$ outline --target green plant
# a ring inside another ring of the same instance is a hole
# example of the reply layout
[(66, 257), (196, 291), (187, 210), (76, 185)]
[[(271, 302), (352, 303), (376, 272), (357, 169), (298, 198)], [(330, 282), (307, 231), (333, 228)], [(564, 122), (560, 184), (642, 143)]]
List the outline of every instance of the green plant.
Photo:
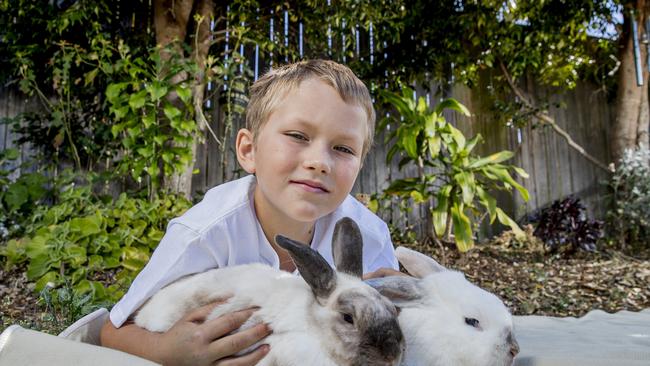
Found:
[(7, 149), (0, 152), (0, 241), (3, 241), (17, 234), (19, 234), (23, 223), (30, 216), (32, 212), (43, 200), (47, 198), (49, 190), (46, 187), (47, 178), (38, 172), (25, 173), (12, 180), (11, 175), (16, 173), (18, 167), (16, 161), (20, 155), (18, 149)]
[(612, 192), (613, 206), (607, 215), (608, 227), (610, 232), (619, 242), (621, 246), (650, 248), (650, 190), (650, 149), (644, 146), (640, 146), (635, 149), (628, 149), (618, 163), (610, 181), (610, 188)]
[(50, 330), (53, 334), (58, 334), (77, 320), (101, 307), (111, 306), (106, 302), (93, 302), (93, 298), (92, 293), (78, 294), (74, 290), (69, 282), (67, 280), (60, 288), (54, 288), (52, 283), (45, 286), (39, 293), (39, 304), (45, 307), (45, 314), (43, 321), (49, 324)]
[[(436, 106), (434, 110), (429, 110), (424, 98), (420, 97), (417, 102), (413, 100), (413, 90), (403, 87), (402, 95), (382, 90), (379, 94), (397, 110), (402, 119), (385, 119), (383, 123), (393, 122), (398, 126), (389, 134), (388, 139), (395, 141), (387, 155), (386, 162), (390, 164), (394, 156), (399, 153), (402, 157), (399, 163), (400, 168), (408, 164), (415, 164), (418, 169), (418, 176), (393, 181), (385, 191), (386, 194), (412, 198), (416, 203), (424, 203), (435, 197), (436, 204), (431, 210), (433, 225), (432, 237), (437, 241), (441, 236), (448, 240), (453, 232), (458, 249), (463, 252), (469, 250), (474, 244), (473, 233), (484, 216), (489, 214), (490, 224), (496, 220), (510, 227), (518, 233), (522, 233), (518, 226), (501, 208), (497, 207), (496, 199), (487, 192), (497, 189), (506, 190), (517, 189), (525, 200), (529, 200), (527, 190), (512, 178), (509, 171), (513, 171), (525, 179), (528, 175), (520, 168), (513, 166), (500, 164), (513, 156), (513, 152), (503, 151), (484, 157), (474, 155), (472, 151), (482, 138), (479, 134), (468, 140), (463, 133), (447, 122), (441, 112), (448, 108), (469, 116), (469, 111), (461, 104), (453, 99), (447, 99)], [(473, 224), (471, 218), (478, 218)]]
[(27, 278), (35, 283), (35, 291), (41, 291), (49, 283), (57, 287), (69, 282), (76, 295), (91, 294), (94, 303), (104, 301), (115, 301), (120, 298), (135, 276), (148, 260), (151, 252), (158, 244), (163, 235), (168, 220), (179, 215), (191, 205), (184, 197), (170, 195), (150, 201), (145, 199), (131, 198), (123, 193), (115, 200), (94, 195), (88, 185), (76, 188), (71, 187), (61, 192), (58, 204), (48, 207), (40, 207), (35, 210), (30, 223), (26, 226), (26, 237), (10, 240), (6, 246), (0, 248), (0, 256), (6, 257), (6, 266), (27, 262)]
[[(193, 160), (192, 144), (198, 137), (198, 128), (194, 120), (194, 110), (192, 106), (192, 89), (186, 82), (176, 82), (179, 74), (196, 74), (197, 64), (176, 54), (172, 48), (162, 50), (158, 48), (153, 49), (147, 57), (133, 56), (126, 45), (122, 44), (117, 48), (122, 58), (114, 67), (114, 76), (117, 81), (109, 84), (106, 90), (106, 97), (116, 122), (111, 129), (113, 136), (121, 139), (124, 155), (118, 164), (121, 171), (131, 175), (135, 180), (141, 181), (144, 173), (151, 197), (161, 186), (163, 177), (168, 176), (185, 168)], [(167, 53), (171, 57), (162, 57), (163, 52)]]
[(31, 143), (31, 148), (43, 153), (43, 165), (55, 165), (61, 162), (73, 162), (78, 169), (90, 169), (100, 161), (104, 162), (116, 145), (111, 139), (105, 117), (107, 110), (103, 107), (104, 99), (100, 92), (106, 88), (107, 77), (96, 78), (99, 72), (95, 58), (116, 58), (110, 52), (111, 35), (106, 32), (116, 27), (111, 13), (112, 3), (103, 0), (76, 2), (55, 2), (47, 4), (38, 4), (23, 0), (9, 0), (0, 3), (4, 10), (0, 17), (2, 45), (0, 62), (5, 66), (2, 81), (7, 84), (18, 83), (22, 92), (40, 102), (41, 108), (33, 108), (29, 112), (18, 116), (12, 126), (19, 137), (17, 143)]

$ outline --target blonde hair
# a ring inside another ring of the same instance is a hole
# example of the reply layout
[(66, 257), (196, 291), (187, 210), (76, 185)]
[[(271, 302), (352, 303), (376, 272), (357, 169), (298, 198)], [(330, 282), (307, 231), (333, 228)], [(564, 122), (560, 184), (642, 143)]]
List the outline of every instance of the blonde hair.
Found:
[(315, 78), (324, 82), (334, 88), (343, 100), (347, 103), (355, 103), (359, 105), (365, 110), (367, 117), (367, 135), (365, 136), (362, 153), (362, 161), (373, 143), (375, 124), (375, 113), (369, 91), (363, 83), (347, 66), (328, 60), (308, 60), (285, 65), (271, 70), (255, 82), (250, 88), (250, 98), (246, 112), (246, 126), (253, 134), (254, 141), (260, 130), (271, 114), (278, 105), (289, 92), (300, 86), (301, 82), (311, 78)]

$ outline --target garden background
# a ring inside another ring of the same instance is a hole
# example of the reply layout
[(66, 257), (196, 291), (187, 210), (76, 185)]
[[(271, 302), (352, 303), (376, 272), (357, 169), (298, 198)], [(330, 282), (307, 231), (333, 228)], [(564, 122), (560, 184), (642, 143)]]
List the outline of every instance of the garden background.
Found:
[(3, 328), (15, 321), (54, 332), (95, 307), (109, 305), (121, 296), (159, 241), (169, 219), (180, 214), (213, 186), (241, 175), (233, 153), (234, 134), (242, 126), (248, 86), (273, 65), (311, 58), (329, 58), (349, 65), (371, 89), (378, 116), (377, 136), (352, 193), (389, 223), (395, 241), (427, 252), (451, 267), (461, 269), (474, 281), (499, 295), (519, 314), (580, 315), (593, 308), (612, 310), (644, 308), (650, 306), (650, 266), (647, 262), (650, 197), (647, 32), (648, 5), (643, 1), (300, 1), (279, 3), (256, 1), (51, 1), (47, 4), (2, 0), (1, 27), (0, 154), (1, 165), (0, 260), (3, 264), (1, 288)]

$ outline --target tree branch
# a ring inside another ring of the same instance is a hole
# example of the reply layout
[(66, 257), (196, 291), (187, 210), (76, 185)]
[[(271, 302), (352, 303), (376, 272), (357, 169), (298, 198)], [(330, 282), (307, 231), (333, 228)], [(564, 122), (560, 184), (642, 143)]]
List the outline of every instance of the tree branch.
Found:
[(524, 104), (528, 108), (535, 110), (534, 115), (538, 120), (551, 126), (553, 130), (563, 138), (565, 139), (568, 145), (588, 160), (600, 168), (610, 173), (612, 172), (612, 169), (602, 162), (590, 154), (581, 146), (574, 141), (569, 134), (569, 133), (562, 129), (548, 113), (538, 110), (533, 103), (524, 93), (524, 92), (517, 87), (503, 62), (499, 59), (499, 64), (502, 72), (505, 77), (510, 88), (515, 94)]

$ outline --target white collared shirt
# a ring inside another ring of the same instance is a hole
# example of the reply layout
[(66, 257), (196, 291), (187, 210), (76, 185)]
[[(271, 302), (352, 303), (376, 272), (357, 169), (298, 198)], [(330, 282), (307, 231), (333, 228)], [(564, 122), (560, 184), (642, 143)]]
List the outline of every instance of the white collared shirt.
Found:
[[(207, 192), (204, 199), (181, 216), (170, 221), (166, 233), (145, 267), (137, 276), (128, 291), (110, 312), (110, 318), (114, 326), (119, 327), (147, 300), (161, 288), (182, 277), (214, 268), (251, 263), (263, 263), (279, 269), (279, 258), (265, 236), (255, 214), (253, 196), (256, 180), (253, 174), (239, 179), (216, 186)], [(315, 249), (333, 266), (331, 243), (335, 222), (346, 216), (357, 222), (361, 230), (363, 239), (363, 272), (367, 273), (383, 267), (399, 269), (387, 225), (352, 196), (348, 196), (336, 210), (316, 221), (311, 247)]]

